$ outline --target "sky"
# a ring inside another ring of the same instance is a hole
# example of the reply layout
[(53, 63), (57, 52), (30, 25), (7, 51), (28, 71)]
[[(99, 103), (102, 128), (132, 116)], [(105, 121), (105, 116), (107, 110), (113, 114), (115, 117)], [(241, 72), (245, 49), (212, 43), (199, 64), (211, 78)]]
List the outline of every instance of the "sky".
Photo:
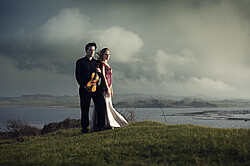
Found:
[(110, 48), (111, 53), (110, 64), (113, 71), (112, 77), (114, 93), (162, 94), (172, 96), (205, 96), (215, 98), (233, 98), (250, 99), (250, 1), (246, 0), (190, 0), (186, 1), (178, 0), (155, 1), (147, 0), (108, 0), (104, 1), (92, 0), (45, 0), (41, 1), (35, 0), (0, 0), (0, 96), (17, 96), (31, 94), (72, 95), (78, 95), (78, 85), (75, 79), (75, 64), (76, 60), (85, 56), (84, 46), (89, 42), (97, 42), (97, 51), (105, 47)]

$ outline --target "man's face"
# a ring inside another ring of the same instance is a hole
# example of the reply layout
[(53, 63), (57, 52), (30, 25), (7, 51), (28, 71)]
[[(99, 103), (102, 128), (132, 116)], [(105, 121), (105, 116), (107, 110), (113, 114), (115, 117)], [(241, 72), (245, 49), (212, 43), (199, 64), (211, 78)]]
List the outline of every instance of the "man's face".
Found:
[(89, 48), (88, 46), (87, 55), (89, 57), (93, 57), (95, 53), (95, 46), (90, 46)]

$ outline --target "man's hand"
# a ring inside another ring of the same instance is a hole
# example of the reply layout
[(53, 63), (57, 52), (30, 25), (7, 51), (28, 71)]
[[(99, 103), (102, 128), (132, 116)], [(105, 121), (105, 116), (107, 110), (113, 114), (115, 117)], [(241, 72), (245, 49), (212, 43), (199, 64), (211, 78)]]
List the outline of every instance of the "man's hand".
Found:
[(96, 72), (98, 73), (102, 73), (101, 72), (100, 68), (96, 68)]
[(85, 85), (84, 88), (87, 92), (91, 92)]

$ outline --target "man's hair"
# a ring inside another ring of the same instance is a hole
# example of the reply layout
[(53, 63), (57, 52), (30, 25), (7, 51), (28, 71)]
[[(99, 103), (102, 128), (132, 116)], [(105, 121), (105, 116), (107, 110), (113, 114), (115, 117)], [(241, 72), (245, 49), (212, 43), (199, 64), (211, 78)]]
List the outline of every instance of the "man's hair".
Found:
[(85, 46), (85, 50), (87, 53), (88, 48), (94, 46), (96, 51), (97, 47), (96, 43), (92, 42), (93, 43), (89, 43)]

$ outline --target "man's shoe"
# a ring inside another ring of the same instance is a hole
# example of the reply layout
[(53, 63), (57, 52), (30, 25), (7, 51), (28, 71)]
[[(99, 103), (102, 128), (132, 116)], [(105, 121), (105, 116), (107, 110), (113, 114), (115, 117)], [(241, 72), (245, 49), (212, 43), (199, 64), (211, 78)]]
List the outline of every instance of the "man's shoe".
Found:
[(88, 133), (88, 129), (83, 129), (81, 130), (82, 134), (87, 134)]

